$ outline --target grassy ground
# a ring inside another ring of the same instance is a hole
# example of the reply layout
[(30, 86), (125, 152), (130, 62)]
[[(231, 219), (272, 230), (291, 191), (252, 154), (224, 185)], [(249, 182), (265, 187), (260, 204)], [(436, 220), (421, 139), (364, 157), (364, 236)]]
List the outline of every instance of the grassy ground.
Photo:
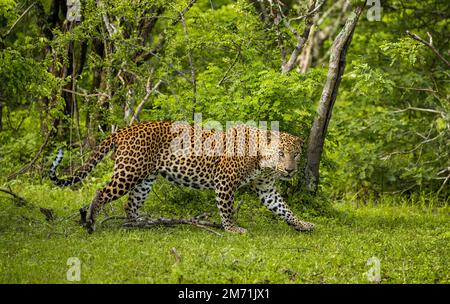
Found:
[[(243, 195), (244, 203), (238, 215), (238, 222), (249, 231), (247, 235), (233, 235), (222, 232), (222, 237), (191, 226), (163, 227), (144, 230), (109, 227), (101, 227), (92, 235), (88, 235), (72, 218), (68, 219), (62, 217), (73, 214), (92, 197), (95, 187), (87, 185), (81, 190), (58, 189), (45, 185), (32, 185), (16, 184), (11, 187), (35, 205), (53, 209), (60, 219), (48, 224), (37, 207), (25, 206), (19, 207), (6, 195), (0, 194), (0, 283), (71, 283), (65, 278), (69, 267), (66, 261), (71, 257), (77, 257), (81, 263), (81, 283), (311, 283), (368, 283), (367, 272), (371, 266), (366, 263), (370, 257), (380, 258), (381, 274), (381, 283), (450, 283), (450, 224), (448, 207), (440, 208), (417, 206), (396, 205), (358, 206), (353, 202), (334, 204), (335, 212), (325, 217), (306, 215), (306, 219), (317, 224), (317, 229), (311, 233), (299, 233), (276, 219), (250, 196)], [(158, 216), (177, 217), (187, 213), (191, 215), (214, 210), (213, 202), (200, 204), (194, 201), (190, 208), (187, 201), (162, 204), (164, 190), (157, 196), (153, 194), (146, 204), (145, 211)], [(122, 215), (120, 206), (123, 201), (114, 204), (115, 213)], [(178, 262), (173, 247), (179, 257)]]

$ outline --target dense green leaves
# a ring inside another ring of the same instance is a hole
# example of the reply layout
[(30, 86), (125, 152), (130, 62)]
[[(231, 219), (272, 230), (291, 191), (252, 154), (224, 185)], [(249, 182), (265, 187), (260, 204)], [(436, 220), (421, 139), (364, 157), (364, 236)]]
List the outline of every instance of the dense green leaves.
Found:
[[(69, 23), (65, 19), (63, 7), (55, 13), (54, 1), (46, 0), (36, 2), (7, 0), (0, 3), (0, 92), (3, 127), (0, 151), (0, 161), (9, 163), (0, 167), (0, 172), (5, 176), (32, 157), (44, 137), (53, 129), (57, 135), (41, 155), (46, 159), (61, 143), (82, 148), (76, 154), (87, 155), (96, 139), (101, 139), (113, 126), (124, 127), (131, 121), (135, 111), (145, 99), (138, 120), (171, 119), (192, 119), (194, 112), (201, 113), (204, 123), (215, 119), (225, 125), (225, 121), (280, 121), (280, 128), (307, 138), (326, 77), (329, 48), (349, 12), (339, 1), (326, 1), (319, 13), (319, 25), (312, 30), (320, 34), (312, 49), (313, 59), (305, 74), (294, 70), (287, 74), (281, 74), (281, 66), (289, 57), (297, 41), (294, 32), (302, 33), (305, 20), (294, 18), (305, 14), (307, 8), (304, 2), (286, 1), (281, 6), (259, 1), (132, 1), (82, 1), (81, 22)], [(405, 34), (407, 29), (428, 40), (427, 31), (433, 38), (433, 46), (448, 58), (448, 1), (391, 1), (382, 5), (381, 22), (369, 22), (363, 12), (347, 55), (347, 65), (331, 121), (322, 167), (322, 188), (336, 194), (369, 192), (376, 193), (429, 191), (448, 197), (450, 183), (444, 183), (448, 175), (450, 134), (448, 68), (430, 49)]]

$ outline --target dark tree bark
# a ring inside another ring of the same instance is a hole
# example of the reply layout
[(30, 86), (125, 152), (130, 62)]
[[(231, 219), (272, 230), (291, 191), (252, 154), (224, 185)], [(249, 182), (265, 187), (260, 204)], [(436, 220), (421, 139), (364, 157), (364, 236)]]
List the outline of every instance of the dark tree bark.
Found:
[(336, 38), (331, 48), (331, 53), (327, 78), (318, 107), (317, 114), (310, 132), (307, 153), (307, 159), (304, 172), (304, 184), (307, 189), (316, 192), (319, 181), (319, 168), (328, 126), (332, 114), (332, 110), (337, 96), (341, 78), (344, 72), (346, 61), (346, 52), (351, 42), (353, 33), (360, 15), (363, 9), (363, 6), (357, 6), (347, 20), (343, 28)]
[[(109, 100), (103, 96), (99, 96), (98, 101), (101, 110), (94, 113), (88, 111), (86, 114), (86, 125), (88, 128), (88, 134), (89, 134), (88, 138), (94, 139), (95, 129), (98, 124), (102, 130), (106, 130), (108, 128), (108, 124), (106, 122), (106, 114), (109, 109)], [(106, 89), (105, 69), (101, 66), (95, 66), (93, 73), (92, 92), (103, 91)], [(92, 44), (93, 50), (99, 57), (103, 60), (105, 56), (105, 45), (102, 39), (97, 38), (93, 38)], [(98, 30), (99, 34), (101, 31), (99, 28)]]
[[(65, 91), (62, 92), (62, 96), (65, 101), (64, 114), (68, 117), (73, 118), (75, 113), (74, 112), (75, 101), (74, 100), (75, 96), (69, 91), (72, 91), (74, 86), (74, 77), (75, 77), (73, 64), (74, 60), (74, 42), (70, 41), (68, 45), (67, 52), (67, 60), (68, 64), (64, 68), (62, 75), (63, 80), (66, 76), (71, 76), (70, 80), (64, 87)], [(62, 129), (63, 133), (63, 137), (67, 137), (70, 132), (70, 124), (64, 124)]]
[(3, 122), (2, 118), (3, 114), (3, 100), (1, 94), (0, 97), (0, 132), (2, 131), (3, 127)]

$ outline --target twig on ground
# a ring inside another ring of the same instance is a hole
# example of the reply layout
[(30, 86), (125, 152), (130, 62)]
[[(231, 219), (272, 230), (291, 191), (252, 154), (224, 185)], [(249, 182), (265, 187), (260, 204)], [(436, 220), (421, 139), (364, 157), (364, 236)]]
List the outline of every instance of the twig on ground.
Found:
[(15, 199), (16, 205), (21, 206), (23, 206), (28, 205), (28, 201), (25, 200), (25, 199), (18, 195), (12, 192), (10, 188), (10, 190), (2, 189), (0, 187), (0, 192), (2, 192), (10, 195)]
[(56, 218), (56, 216), (53, 210), (51, 209), (40, 207), (39, 209), (42, 214), (46, 217), (46, 221), (54, 221)]
[(99, 225), (102, 225), (107, 222), (113, 220), (127, 220), (127, 218), (122, 216), (110, 216), (108, 217), (107, 217), (101, 221), (100, 220)]
[(223, 235), (209, 228), (222, 229), (222, 225), (217, 223), (207, 221), (202, 219), (207, 217), (207, 214), (203, 214), (190, 219), (176, 219), (160, 218), (156, 219), (146, 218), (142, 218), (136, 221), (128, 221), (126, 217), (118, 216), (111, 216), (104, 219), (98, 225), (102, 225), (109, 221), (114, 220), (124, 220), (125, 222), (119, 225), (122, 227), (149, 228), (156, 226), (164, 226), (187, 225), (191, 225), (205, 230), (219, 236), (223, 236)]

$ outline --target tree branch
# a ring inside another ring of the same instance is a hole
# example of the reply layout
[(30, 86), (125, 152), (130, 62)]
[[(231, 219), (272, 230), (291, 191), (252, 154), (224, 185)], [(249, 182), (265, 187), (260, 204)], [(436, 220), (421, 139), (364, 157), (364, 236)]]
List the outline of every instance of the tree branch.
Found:
[[(316, 7), (316, 0), (313, 0), (310, 5), (307, 13), (305, 16), (301, 16), (302, 18), (306, 18), (306, 22), (304, 30), (301, 35), (294, 29), (292, 27), (289, 22), (283, 14), (280, 6), (279, 1), (277, 1), (279, 8), (281, 16), (285, 25), (293, 34), (297, 40), (297, 44), (291, 54), (288, 62), (282, 64), (282, 73), (285, 74), (291, 71), (294, 67), (296, 61), (301, 52), (304, 47), (310, 32), (313, 23), (311, 19), (317, 12), (319, 8), (323, 5), (324, 1), (323, 1)], [(296, 20), (297, 18), (292, 19)]]
[(37, 2), (33, 2), (21, 15), (12, 25), (9, 29), (3, 36), (4, 37), (8, 36), (10, 33), (14, 28), (22, 19), (30, 10)]
[(155, 90), (157, 90), (160, 85), (161, 85), (162, 81), (160, 79), (153, 88), (151, 85), (150, 80), (150, 78), (147, 82), (146, 89), (147, 93), (134, 112), (134, 113), (130, 121), (129, 125), (131, 125), (137, 120), (139, 115), (142, 110), (143, 107), (150, 97)]
[(26, 165), (16, 172), (9, 175), (8, 178), (9, 180), (14, 179), (19, 175), (23, 174), (31, 168), (37, 160), (43, 151), (46, 145), (47, 145), (50, 138), (54, 133), (51, 130), (47, 135), (45, 139), (43, 144), (40, 147), (38, 151), (32, 160)]
[[(183, 27), (187, 49), (187, 53), (190, 67), (191, 71), (191, 80), (193, 87), (193, 92), (192, 107), (193, 105), (192, 114), (192, 119), (194, 119), (195, 108), (196, 104), (196, 94), (197, 88), (196, 77), (196, 73), (195, 68), (193, 62), (192, 51), (190, 47), (189, 46), (189, 39), (184, 13), (186, 11), (186, 7), (184, 10), (180, 12), (180, 16)], [(191, 3), (193, 2), (192, 0)]]
[(432, 50), (439, 59), (443, 62), (449, 67), (450, 67), (450, 62), (442, 56), (436, 48), (432, 45), (433, 41), (432, 42), (432, 37), (428, 31), (427, 34), (429, 37), (430, 41), (428, 42), (416, 34), (409, 32), (411, 31), (406, 31), (407, 36), (408, 35), (415, 40), (418, 41), (426, 46)]
[(237, 62), (241, 54), (241, 52), (239, 48), (238, 52), (235, 57), (233, 61), (227, 70), (222, 78), (218, 83), (218, 86), (221, 86), (227, 77), (229, 72), (231, 71)]
[(288, 21), (292, 22), (290, 21), (296, 21), (301, 20), (305, 18), (311, 17), (315, 15), (325, 2), (325, 0), (322, 0), (313, 10), (304, 15), (293, 18)]

